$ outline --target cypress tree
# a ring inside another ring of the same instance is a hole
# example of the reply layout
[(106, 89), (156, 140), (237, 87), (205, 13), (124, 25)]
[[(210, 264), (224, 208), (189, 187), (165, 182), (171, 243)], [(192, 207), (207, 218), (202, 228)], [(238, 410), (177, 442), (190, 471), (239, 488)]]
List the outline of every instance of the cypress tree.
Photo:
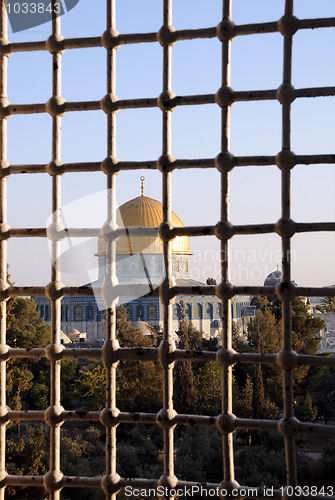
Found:
[[(184, 360), (176, 363), (175, 370), (174, 390), (175, 396), (174, 398), (176, 410), (181, 413), (193, 413), (196, 405), (196, 393), (193, 370), (192, 367), (192, 362), (188, 360)], [(185, 308), (183, 303), (181, 300), (181, 319), (178, 333), (179, 337), (179, 349), (190, 350), (189, 326), (188, 322), (185, 318)]]

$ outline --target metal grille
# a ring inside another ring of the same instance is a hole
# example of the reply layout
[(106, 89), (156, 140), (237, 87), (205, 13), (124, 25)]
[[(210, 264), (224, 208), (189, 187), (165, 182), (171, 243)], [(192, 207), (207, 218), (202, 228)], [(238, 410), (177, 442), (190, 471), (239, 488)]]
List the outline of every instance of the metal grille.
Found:
[[(292, 349), (291, 302), (297, 296), (335, 296), (335, 288), (296, 287), (291, 280), (291, 237), (299, 232), (335, 231), (335, 222), (299, 223), (290, 219), (290, 198), (291, 170), (296, 165), (335, 163), (335, 155), (295, 155), (291, 150), (291, 103), (300, 97), (335, 96), (335, 87), (295, 89), (291, 84), (293, 36), (298, 30), (335, 27), (335, 18), (297, 20), (293, 15), (293, 0), (286, 0), (282, 19), (260, 24), (235, 25), (231, 17), (231, 0), (223, 0), (222, 16), (217, 27), (175, 31), (172, 24), (172, 0), (163, 0), (163, 24), (158, 33), (120, 34), (116, 31), (115, 14), (115, 0), (106, 0), (106, 30), (101, 37), (63, 39), (60, 18), (53, 17), (52, 34), (45, 42), (10, 43), (7, 39), (7, 18), (5, 4), (3, 0), (0, 15), (1, 34), (0, 39), (0, 87), (1, 91), (0, 120), (1, 179), (0, 183), (1, 319), (0, 371), (1, 375), (0, 408), (0, 498), (5, 498), (5, 486), (44, 486), (53, 500), (59, 499), (61, 487), (102, 488), (108, 500), (127, 485), (145, 488), (161, 485), (169, 487), (197, 485), (197, 478), (192, 482), (178, 481), (174, 474), (174, 429), (176, 425), (214, 426), (221, 433), (224, 465), (220, 486), (228, 489), (236, 486), (233, 456), (233, 432), (239, 429), (260, 429), (278, 432), (284, 437), (286, 452), (287, 485), (295, 485), (297, 481), (295, 437), (300, 432), (335, 436), (335, 427), (299, 422), (294, 416), (292, 371), (298, 365), (335, 366), (335, 358), (296, 354)], [(99, 236), (100, 228), (64, 228), (60, 221), (61, 175), (70, 172), (103, 172), (106, 176), (108, 199), (107, 220), (102, 230), (108, 242), (107, 275), (101, 294), (108, 298), (111, 287), (118, 296), (126, 293), (115, 279), (116, 197), (116, 178), (119, 171), (145, 168), (159, 169), (162, 180), (163, 220), (158, 232), (163, 241), (166, 277), (159, 290), (164, 316), (164, 333), (161, 347), (148, 349), (120, 348), (116, 336), (115, 303), (107, 304), (106, 339), (102, 349), (65, 349), (60, 342), (61, 297), (92, 294), (91, 289), (63, 286), (60, 281), (60, 271), (51, 264), (51, 281), (47, 287), (17, 287), (8, 285), (6, 278), (7, 267), (6, 248), (8, 239), (20, 237), (49, 237), (52, 241), (52, 262), (57, 262), (62, 238), (67, 234), (74, 237)], [(200, 359), (215, 361), (222, 366), (222, 413), (218, 416), (177, 415), (173, 406), (173, 369), (175, 360), (199, 360), (199, 353), (177, 349), (171, 339), (172, 301), (176, 295), (201, 294), (216, 295), (222, 300), (223, 320), (223, 342), (220, 352), (204, 352)], [(134, 414), (118, 411), (116, 405), (116, 372), (118, 360), (159, 361), (163, 372), (163, 393), (162, 410), (158, 413), (138, 413), (135, 422), (161, 426), (164, 436), (164, 470), (160, 479), (120, 479), (116, 469), (116, 428), (119, 423), (135, 423)], [(282, 212), (280, 220), (271, 224), (233, 225), (229, 220), (229, 177), (231, 169), (251, 166), (277, 165), (281, 172)], [(282, 303), (283, 324), (282, 349), (278, 354), (247, 353), (239, 354), (232, 349), (230, 301), (233, 295), (278, 295)], [(283, 35), (283, 81), (279, 89), (235, 92), (230, 86), (230, 48), (233, 37), (278, 32)], [(282, 149), (277, 156), (234, 157), (229, 150), (229, 118), (231, 105), (236, 101), (278, 100), (282, 108)], [(279, 421), (242, 419), (232, 413), (232, 366), (236, 363), (275, 363), (282, 369), (284, 382), (284, 416)], [(217, 225), (173, 228), (171, 224), (171, 187), (174, 169), (217, 168), (221, 175), (221, 211)], [(171, 88), (171, 62), (173, 46), (177, 41), (219, 37), (222, 47), (222, 85), (216, 94), (175, 96)], [(234, 286), (229, 280), (229, 242), (234, 235), (247, 235), (277, 233), (282, 240), (282, 283), (277, 287)], [(215, 104), (221, 108), (221, 149), (216, 158), (200, 159), (176, 159), (172, 156), (171, 131), (171, 111), (177, 106), (209, 104)], [(162, 92), (159, 97), (119, 100), (116, 94), (115, 82), (116, 70), (115, 61), (117, 48), (123, 44), (138, 44), (160, 42), (163, 52)], [(106, 427), (106, 469), (104, 478), (68, 477), (63, 475), (60, 466), (60, 429), (63, 422), (70, 421), (98, 421)], [(177, 236), (215, 235), (220, 241), (223, 258), (221, 264), (221, 283), (217, 286), (191, 288), (174, 286), (171, 267), (171, 239)], [(32, 174), (46, 172), (51, 176), (53, 221), (49, 229), (13, 229), (6, 224), (6, 185), (8, 176), (20, 173)], [(88, 412), (84, 417), (61, 406), (60, 383), (61, 361), (65, 358), (89, 358), (102, 359), (106, 370), (106, 408), (101, 412)], [(17, 421), (46, 421), (50, 429), (50, 471), (43, 476), (14, 476), (6, 473), (5, 462), (6, 422)], [(105, 46), (107, 61), (107, 94), (100, 101), (80, 102), (64, 102), (61, 96), (61, 75), (62, 55), (65, 50)], [(120, 109), (158, 107), (162, 112), (162, 155), (144, 162), (120, 162), (116, 157), (116, 114)], [(107, 153), (104, 162), (63, 164), (61, 158), (61, 118), (67, 111), (102, 110), (107, 116)], [(52, 97), (47, 103), (29, 104), (9, 104), (6, 98), (7, 59), (12, 52), (49, 51), (52, 56)], [(6, 159), (6, 122), (11, 114), (49, 113), (52, 117), (52, 157), (49, 165), (9, 165)], [(46, 296), (51, 300), (51, 337), (49, 347), (28, 350), (6, 346), (6, 302), (10, 296)], [(50, 362), (50, 407), (45, 411), (13, 411), (6, 406), (6, 359), (23, 357), (33, 359), (47, 358)], [(219, 486), (207, 483), (204, 488)], [(280, 490), (274, 491), (276, 497), (281, 495)]]

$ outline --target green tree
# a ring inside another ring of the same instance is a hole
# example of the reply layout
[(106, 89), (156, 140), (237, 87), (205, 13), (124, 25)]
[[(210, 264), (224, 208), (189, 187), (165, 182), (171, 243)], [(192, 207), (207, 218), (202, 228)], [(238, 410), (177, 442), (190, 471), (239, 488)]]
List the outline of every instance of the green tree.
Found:
[[(258, 307), (257, 312), (257, 317), (249, 323), (246, 343), (239, 341), (238, 349), (240, 352), (247, 351), (257, 352), (258, 348), (263, 353), (273, 353), (277, 352), (281, 349), (282, 337), (282, 313), (280, 301), (274, 297), (270, 299), (263, 297), (254, 300), (254, 304)], [(316, 354), (320, 340), (317, 335), (321, 329), (325, 327), (325, 322), (319, 318), (314, 318), (309, 311), (309, 307), (299, 298), (295, 298), (292, 302), (292, 327), (293, 349), (297, 352), (303, 354)], [(282, 377), (281, 370), (275, 366), (262, 366), (265, 393), (275, 402), (279, 404), (281, 400), (282, 386)], [(310, 369), (308, 366), (299, 366), (294, 371), (295, 390), (306, 391), (309, 382), (308, 373)], [(235, 374), (240, 387), (243, 385), (248, 368), (238, 367), (235, 370)]]
[[(43, 475), (47, 470), (47, 455), (46, 450), (48, 446), (48, 431), (45, 425), (36, 426), (26, 426), (24, 435), (21, 438), (16, 431), (11, 428), (10, 435), (6, 442), (6, 453), (7, 473), (15, 475)], [(24, 487), (16, 488), (6, 487), (6, 498), (12, 498), (16, 500), (41, 499), (45, 499), (45, 494), (44, 489)]]
[(248, 347), (249, 351), (267, 353), (274, 353), (279, 351), (281, 346), (281, 326), (276, 319), (276, 317), (268, 307), (263, 310), (258, 308), (256, 318), (251, 320), (247, 329)]
[[(213, 428), (193, 427), (186, 427), (183, 431), (182, 439), (178, 442), (177, 459), (175, 466), (178, 479), (185, 481), (194, 481), (194, 477), (199, 482), (208, 482), (219, 483), (222, 479), (222, 438), (218, 432)], [(193, 498), (200, 500), (200, 495)]]
[(72, 400), (74, 397), (74, 389), (73, 384), (74, 380), (78, 377), (79, 371), (79, 365), (78, 360), (69, 358), (69, 359), (64, 358), (61, 362), (61, 380), (62, 402), (63, 406), (67, 409), (73, 409)]
[(48, 345), (50, 338), (50, 329), (49, 325), (45, 324), (43, 319), (40, 319), (36, 307), (35, 300), (18, 297), (13, 300), (10, 304), (7, 316), (7, 343), (12, 347), (28, 348), (28, 349), (36, 347), (44, 347)]
[(316, 420), (318, 412), (317, 407), (313, 405), (313, 403), (312, 398), (309, 392), (307, 392), (305, 400), (305, 403), (304, 408), (301, 415), (301, 419), (306, 422), (313, 422)]
[(244, 417), (252, 418), (253, 410), (253, 395), (254, 389), (252, 379), (250, 375), (248, 373), (245, 386), (243, 393), (243, 397), (241, 399), (242, 406), (241, 411), (241, 416)]
[(321, 304), (320, 304), (323, 309), (327, 311), (335, 311), (335, 297), (325, 297), (321, 300)]
[(325, 322), (320, 318), (314, 318), (310, 312), (308, 306), (299, 298), (295, 298), (292, 303), (292, 321), (293, 343), (293, 347), (296, 352), (303, 354), (316, 354), (321, 339), (315, 336), (325, 327)]
[[(150, 361), (146, 362), (130, 361), (121, 361), (118, 366), (117, 375), (117, 392), (118, 406), (121, 410), (130, 411), (156, 411), (161, 407), (162, 391), (161, 370), (157, 363)], [(65, 381), (64, 391), (68, 390), (68, 399), (74, 396), (79, 398), (83, 407), (89, 410), (95, 410), (103, 408), (105, 404), (106, 382), (105, 370), (101, 361), (91, 361), (86, 365), (81, 367), (73, 385), (73, 395), (69, 387), (69, 382)], [(117, 312), (117, 337), (121, 347), (138, 350), (153, 347), (156, 340), (142, 334), (140, 330), (132, 326), (128, 321), (127, 313), (123, 307), (118, 307)], [(77, 372), (77, 366), (73, 364), (66, 367), (66, 379), (69, 381), (72, 375)]]
[(91, 360), (88, 365), (80, 369), (78, 378), (74, 382), (75, 387), (74, 396), (79, 397), (81, 406), (85, 408), (85, 409), (100, 410), (105, 406), (106, 382), (105, 371), (101, 361)]
[(316, 402), (319, 416), (323, 417), (327, 426), (329, 420), (335, 419), (335, 371), (333, 367), (324, 368), (321, 374), (318, 379), (314, 384), (313, 391), (316, 395)]
[[(248, 372), (246, 380), (245, 385), (241, 391), (239, 388), (234, 378), (233, 385), (233, 412), (241, 418), (253, 418), (253, 383), (251, 377)], [(249, 445), (251, 444), (251, 430), (239, 430), (236, 435), (243, 440), (244, 444)]]
[(211, 415), (217, 415), (221, 412), (222, 400), (222, 367), (216, 363), (212, 362), (202, 363), (196, 377), (196, 386), (198, 405), (198, 409), (202, 414)]
[[(271, 401), (278, 403), (280, 402), (282, 390), (282, 375), (280, 369), (276, 365), (257, 367), (254, 369), (245, 365), (246, 366), (236, 366), (233, 370), (240, 388), (244, 386), (248, 374), (249, 374), (255, 386), (253, 392), (254, 403), (258, 405), (258, 413), (264, 413), (265, 407), (269, 406)], [(240, 342), (238, 347), (240, 352), (276, 353), (280, 350), (281, 344), (281, 325), (277, 320), (275, 315), (267, 306), (263, 309), (258, 309), (256, 317), (249, 322), (247, 330), (247, 338), (246, 342)], [(268, 411), (269, 415), (273, 415), (273, 408), (268, 407)], [(266, 404), (263, 396), (265, 393), (267, 395)]]
[[(22, 348), (44, 347), (48, 345), (50, 336), (50, 327), (43, 322), (36, 310), (36, 304), (34, 299), (16, 298), (11, 298), (7, 307), (7, 342), (11, 347)], [(24, 359), (12, 359), (7, 362), (7, 373), (6, 386), (9, 406), (13, 409), (20, 410), (22, 406), (22, 394), (27, 394), (28, 401), (30, 396), (28, 391), (35, 385), (30, 401), (36, 404), (36, 409), (45, 409), (45, 395), (42, 390), (47, 364), (46, 360), (35, 361), (22, 358)], [(48, 395), (48, 390), (45, 383), (44, 388)], [(40, 383), (40, 390), (35, 386)], [(41, 397), (41, 401), (38, 397), (39, 393)], [(41, 376), (43, 380), (39, 380)]]
[[(117, 371), (118, 393), (118, 405), (121, 410), (134, 411), (157, 411), (162, 406), (162, 377), (161, 370), (158, 364), (151, 361), (144, 362), (134, 361), (121, 361)], [(128, 317), (126, 311), (123, 307), (117, 308), (117, 335), (121, 347), (134, 348), (138, 349), (155, 347), (155, 339), (150, 336), (143, 335), (141, 331), (131, 325), (128, 321)]]
[[(174, 373), (174, 384), (175, 402), (176, 410), (181, 413), (193, 413), (195, 410), (197, 402), (197, 395), (194, 376), (193, 372), (192, 363), (190, 360), (184, 360), (176, 363)], [(185, 311), (183, 302), (181, 300), (181, 318), (178, 332), (179, 340), (179, 348), (187, 351), (191, 349), (191, 344), (192, 340), (191, 333), (194, 330), (190, 322), (185, 319)]]

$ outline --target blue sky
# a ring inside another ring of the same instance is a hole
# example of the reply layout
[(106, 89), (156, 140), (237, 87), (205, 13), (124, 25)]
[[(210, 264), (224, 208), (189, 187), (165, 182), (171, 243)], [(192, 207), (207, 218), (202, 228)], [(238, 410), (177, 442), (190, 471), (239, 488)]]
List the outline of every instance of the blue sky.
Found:
[[(278, 88), (282, 77), (282, 36), (278, 33), (237, 37), (232, 44), (231, 86), (236, 90)], [(231, 175), (231, 219), (233, 223), (274, 222), (280, 217), (280, 174), (277, 167), (236, 168)], [(231, 113), (231, 151), (237, 155), (276, 155), (281, 147), (281, 110), (278, 102), (234, 103)], [(177, 95), (215, 93), (220, 86), (220, 43), (217, 39), (176, 42), (173, 51), (172, 88)], [(220, 149), (220, 112), (217, 105), (176, 107), (172, 115), (172, 154), (178, 158), (215, 157)], [(173, 172), (173, 209), (186, 225), (216, 224), (220, 213), (219, 173), (215, 170), (204, 169)], [(296, 88), (335, 85), (335, 29), (303, 30), (293, 37), (293, 84)], [(335, 184), (334, 165), (296, 166), (292, 172), (292, 217), (299, 221), (333, 221), (335, 216)], [(292, 106), (292, 149), (296, 154), (334, 153), (334, 132), (335, 98), (297, 99)], [(121, 98), (158, 96), (161, 90), (162, 49), (158, 43), (121, 46), (117, 53), (117, 95)], [(161, 113), (158, 109), (122, 110), (117, 114), (117, 155), (122, 160), (153, 160), (161, 155)], [(104, 48), (65, 51), (62, 64), (62, 95), (67, 100), (100, 100), (106, 92), (106, 56)], [(45, 226), (51, 207), (51, 179), (47, 174), (10, 176), (8, 183), (8, 222), (13, 227)], [(63, 162), (100, 161), (106, 156), (106, 117), (102, 111), (67, 113), (62, 122), (62, 158)], [(51, 97), (51, 54), (42, 52), (12, 54), (9, 59), (8, 98), (11, 103), (45, 102)], [(335, 242), (334, 234), (308, 234), (293, 237), (293, 278), (301, 285), (326, 285), (335, 282), (333, 261)], [(232, 277), (234, 283), (261, 284), (265, 275), (280, 263), (280, 238), (275, 235), (249, 237), (234, 237), (232, 241)], [(12, 116), (8, 121), (8, 158), (11, 163), (49, 163), (51, 153), (51, 116), (41, 115)], [(21, 239), (9, 241), (8, 259), (14, 281), (18, 284), (44, 284), (50, 280), (48, 245), (41, 239)], [(117, 28), (120, 33), (158, 31), (162, 22), (162, 2), (158, 0), (117, 0)], [(100, 36), (105, 28), (105, 0), (94, 1), (80, 0), (79, 5), (61, 18), (64, 37)], [(221, 19), (221, 0), (174, 0), (173, 24), (176, 29), (216, 26)], [(283, 15), (284, 0), (233, 0), (233, 20), (237, 24), (278, 20)], [(137, 171), (119, 173), (117, 197), (119, 205), (140, 194), (140, 175), (146, 175), (145, 191), (148, 196), (161, 200), (161, 177), (158, 172)], [(105, 174), (67, 174), (62, 177), (62, 201), (64, 205), (103, 190), (105, 186)], [(218, 242), (211, 238), (191, 238), (191, 247), (195, 253), (194, 276), (204, 280), (209, 274), (219, 278), (217, 259)], [(295, 0), (295, 15), (300, 18), (335, 16), (334, 0)], [(50, 34), (50, 24), (19, 33), (9, 33), (9, 39), (15, 42), (47, 39)], [(102, 209), (97, 210), (97, 224), (103, 221)], [(92, 214), (92, 204), (88, 198), (87, 211)], [(83, 209), (83, 224), (87, 215)]]

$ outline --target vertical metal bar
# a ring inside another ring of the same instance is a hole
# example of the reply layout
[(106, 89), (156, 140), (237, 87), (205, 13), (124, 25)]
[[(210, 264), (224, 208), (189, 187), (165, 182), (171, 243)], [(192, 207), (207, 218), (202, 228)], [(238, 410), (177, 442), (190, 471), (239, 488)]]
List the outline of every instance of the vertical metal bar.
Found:
[[(55, 481), (60, 473), (60, 425), (52, 421), (49, 421), (50, 431), (50, 472), (54, 475)], [(55, 409), (60, 408), (61, 400), (61, 360), (50, 359), (50, 407)], [(61, 298), (51, 297), (51, 345), (60, 345), (61, 314)], [(61, 179), (59, 174), (52, 176), (52, 222), (55, 226), (60, 222), (61, 200)], [(52, 117), (52, 160), (57, 163), (61, 158), (61, 116), (57, 114)], [(52, 98), (57, 100), (61, 95), (61, 53), (57, 52), (52, 55)], [(52, 241), (51, 246), (52, 259), (51, 276), (51, 284), (55, 285), (60, 282), (60, 272), (58, 268), (58, 264), (60, 253), (60, 241)], [(60, 17), (53, 12), (52, 19), (52, 35), (55, 37), (60, 36)], [(60, 489), (49, 492), (49, 500), (59, 500), (60, 496)]]
[[(224, 480), (228, 482), (234, 482), (233, 434), (230, 432), (222, 435), (223, 446)], [(232, 414), (232, 366), (224, 366), (222, 372), (222, 414)], [(232, 334), (231, 301), (227, 298), (223, 298), (222, 303), (223, 330), (222, 331), (222, 349), (231, 349), (232, 345)], [(230, 105), (227, 104), (221, 108), (221, 152), (229, 152), (230, 130)], [(225, 222), (229, 222), (229, 171), (221, 172), (221, 221)], [(230, 83), (230, 58), (231, 40), (222, 40), (222, 73), (221, 78), (222, 84), (222, 88), (229, 87)], [(229, 266), (229, 239), (221, 239), (221, 283), (226, 284), (230, 283)], [(223, 20), (231, 20), (231, 0), (223, 0)]]
[[(116, 475), (116, 426), (106, 426), (106, 475)], [(107, 176), (107, 223), (112, 224), (116, 224), (116, 173)], [(113, 410), (116, 406), (116, 366), (108, 364), (105, 368), (106, 372), (106, 409)], [(107, 48), (107, 95), (114, 94), (116, 90), (116, 48)], [(116, 112), (111, 111), (107, 115), (107, 157), (116, 158)], [(107, 247), (106, 270), (106, 278), (115, 283), (116, 269), (116, 243), (108, 241), (106, 247)], [(113, 342), (116, 337), (116, 307), (114, 302), (107, 310), (106, 319), (106, 342)], [(106, 18), (107, 31), (115, 30), (115, 8), (116, 10), (115, 0), (107, 0), (107, 13)], [(106, 500), (116, 500), (116, 493), (105, 492), (105, 496)]]
[[(7, 219), (7, 195), (6, 191), (7, 187), (7, 181), (5, 177), (1, 177), (0, 182), (0, 224), (1, 232), (5, 231)], [(3, 105), (7, 99), (7, 67), (8, 57), (4, 55), (0, 55), (0, 98)], [(0, 278), (1, 288), (4, 289), (7, 283), (7, 242), (1, 238), (0, 241)], [(0, 168), (5, 168), (6, 153), (7, 145), (7, 119), (3, 116), (0, 121), (0, 156), (1, 164)], [(5, 474), (6, 466), (5, 462), (6, 444), (6, 422), (0, 424), (0, 475)], [(3, 411), (6, 406), (6, 360), (0, 360), (0, 407)], [(1, 299), (0, 306), (0, 343), (5, 350), (6, 342), (6, 301)], [(1, 2), (0, 13), (0, 40), (7, 40), (7, 15), (5, 2)], [(5, 496), (5, 486), (0, 489), (0, 500), (4, 500)]]
[[(174, 432), (173, 427), (163, 428), (164, 446), (164, 474), (170, 482), (174, 476)], [(172, 220), (171, 216), (172, 212), (171, 207), (171, 182), (172, 172), (162, 170), (162, 187), (163, 223), (170, 224)], [(163, 407), (167, 410), (173, 410), (173, 366), (169, 364), (163, 368)], [(162, 154), (164, 158), (171, 154), (171, 110), (162, 110)], [(171, 88), (172, 60), (172, 45), (168, 44), (163, 47), (163, 92), (169, 92)], [(163, 342), (166, 343), (168, 350), (172, 351), (171, 331), (172, 333), (172, 305), (170, 301), (164, 300), (163, 309)], [(166, 278), (163, 285), (165, 288), (165, 296), (167, 296), (172, 277), (172, 264), (171, 241), (163, 241), (163, 255), (166, 273)], [(166, 28), (170, 27), (172, 22), (172, 0), (163, 0), (163, 27)]]
[[(291, 298), (282, 296), (282, 314), (283, 350), (291, 352), (292, 347), (292, 319)], [(296, 485), (297, 479), (295, 443), (295, 437), (289, 433), (284, 434), (287, 470), (287, 481), (288, 485)], [(294, 415), (293, 370), (284, 368), (283, 374), (284, 408), (284, 419), (291, 419)], [(284, 53), (283, 58), (283, 85), (291, 86), (292, 70), (292, 48), (293, 36), (288, 28), (284, 32), (283, 49)], [(284, 99), (282, 103), (282, 151), (290, 151), (291, 145), (291, 104), (290, 100)], [(286, 219), (290, 218), (290, 187), (291, 183), (290, 174), (290, 166), (283, 164), (281, 173), (282, 185), (281, 187), (282, 191), (281, 201), (282, 205), (282, 218)], [(291, 283), (291, 236), (281, 236), (282, 244), (282, 281), (286, 283)], [(285, 15), (288, 19), (293, 13), (293, 0), (286, 0), (285, 5)]]

